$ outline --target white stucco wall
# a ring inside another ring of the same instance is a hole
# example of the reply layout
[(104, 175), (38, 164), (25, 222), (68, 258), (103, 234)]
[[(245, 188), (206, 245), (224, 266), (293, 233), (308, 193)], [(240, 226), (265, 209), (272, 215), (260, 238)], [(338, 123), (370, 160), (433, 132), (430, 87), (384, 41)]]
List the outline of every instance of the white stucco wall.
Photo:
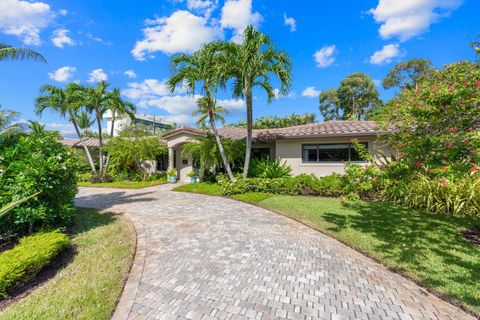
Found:
[[(299, 139), (277, 140), (275, 144), (276, 154), (276, 158), (282, 161), (286, 161), (288, 165), (292, 168), (293, 175), (306, 174), (313, 174), (319, 177), (329, 175), (333, 173), (343, 173), (345, 165), (343, 162), (332, 162), (310, 163), (303, 163), (302, 158), (302, 144), (349, 143), (353, 137), (341, 137), (339, 138), (323, 138)], [(369, 136), (365, 137), (355, 137), (361, 142), (368, 142), (370, 152), (374, 154), (378, 153), (379, 146), (376, 142), (376, 137)], [(362, 164), (366, 164), (366, 162), (358, 162)]]
[[(175, 168), (177, 171), (177, 179), (182, 182), (190, 182), (190, 177), (187, 176), (187, 174), (193, 171), (193, 166), (191, 157), (182, 155), (182, 149), (184, 144), (193, 140), (198, 136), (192, 134), (186, 133), (181, 133), (170, 138), (166, 138), (168, 148), (172, 148), (175, 152), (175, 157), (176, 159), (175, 164)], [(186, 164), (183, 162), (186, 161)]]

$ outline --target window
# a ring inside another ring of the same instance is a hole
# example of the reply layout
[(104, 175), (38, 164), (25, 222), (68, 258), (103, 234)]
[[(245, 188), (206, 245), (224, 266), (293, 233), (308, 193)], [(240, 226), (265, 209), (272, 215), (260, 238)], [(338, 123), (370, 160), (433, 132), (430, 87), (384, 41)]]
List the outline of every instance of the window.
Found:
[[(331, 162), (354, 161), (362, 161), (358, 153), (355, 149), (353, 144), (303, 144), (302, 147), (302, 162)], [(368, 143), (364, 142), (366, 143), (361, 143), (368, 149)]]

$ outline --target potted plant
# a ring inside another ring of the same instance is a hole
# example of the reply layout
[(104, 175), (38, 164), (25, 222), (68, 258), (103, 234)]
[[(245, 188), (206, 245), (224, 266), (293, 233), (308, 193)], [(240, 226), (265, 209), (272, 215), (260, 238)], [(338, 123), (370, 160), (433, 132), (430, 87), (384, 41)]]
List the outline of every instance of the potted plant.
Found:
[(198, 174), (194, 171), (191, 172), (186, 175), (189, 177), (190, 177), (191, 183), (196, 183), (197, 181)]
[(175, 169), (170, 169), (167, 171), (168, 181), (171, 183), (176, 183), (177, 181), (177, 170)]

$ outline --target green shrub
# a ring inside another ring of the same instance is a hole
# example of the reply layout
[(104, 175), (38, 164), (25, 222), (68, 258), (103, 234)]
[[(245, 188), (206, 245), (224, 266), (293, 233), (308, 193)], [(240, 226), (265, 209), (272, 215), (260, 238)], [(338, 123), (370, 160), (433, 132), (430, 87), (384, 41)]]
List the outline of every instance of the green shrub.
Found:
[(441, 213), (480, 216), (480, 179), (478, 177), (468, 177), (461, 179), (453, 180), (449, 180), (442, 178), (432, 178), (424, 174), (419, 173), (410, 181), (387, 188), (383, 191), (382, 198), (385, 200), (404, 205), (413, 208), (421, 208), (433, 213)]
[(347, 194), (355, 194), (364, 199), (376, 197), (381, 189), (382, 183), (382, 172), (376, 165), (365, 165), (363, 166), (356, 164), (347, 163), (345, 169), (345, 174), (341, 178), (343, 189)]
[(53, 135), (47, 134), (30, 134), (21, 136), (15, 145), (0, 149), (0, 194), (0, 206), (23, 198), (41, 191), (41, 194), (16, 208), (0, 221), (0, 238), (6, 238), (16, 235), (22, 235), (38, 230), (64, 227), (70, 221), (73, 211), (73, 203), (77, 190), (77, 160), (71, 151), (59, 143)]
[(290, 177), (292, 171), (291, 167), (287, 165), (286, 161), (282, 163), (278, 160), (260, 159), (262, 160), (252, 159), (250, 165), (249, 174), (251, 177), (269, 179)]
[(70, 243), (70, 239), (64, 234), (58, 231), (41, 233), (26, 237), (21, 239), (18, 245), (12, 249), (0, 253), (0, 297), (6, 298), (10, 290), (31, 280), (47, 265), (51, 262), (54, 257)]

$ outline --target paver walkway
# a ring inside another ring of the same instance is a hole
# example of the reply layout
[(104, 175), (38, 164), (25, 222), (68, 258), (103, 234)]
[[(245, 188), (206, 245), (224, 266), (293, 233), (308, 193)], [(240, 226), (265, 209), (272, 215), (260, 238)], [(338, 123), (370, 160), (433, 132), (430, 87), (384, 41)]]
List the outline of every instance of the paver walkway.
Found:
[(427, 293), (416, 285), (340, 243), (297, 222), (257, 207), (223, 198), (173, 192), (168, 185), (133, 191), (90, 188), (81, 188), (76, 202), (80, 206), (100, 208), (123, 213), (135, 222), (137, 233), (137, 252), (130, 276), (113, 319), (306, 319), (471, 319), (471, 317), (449, 304)]

